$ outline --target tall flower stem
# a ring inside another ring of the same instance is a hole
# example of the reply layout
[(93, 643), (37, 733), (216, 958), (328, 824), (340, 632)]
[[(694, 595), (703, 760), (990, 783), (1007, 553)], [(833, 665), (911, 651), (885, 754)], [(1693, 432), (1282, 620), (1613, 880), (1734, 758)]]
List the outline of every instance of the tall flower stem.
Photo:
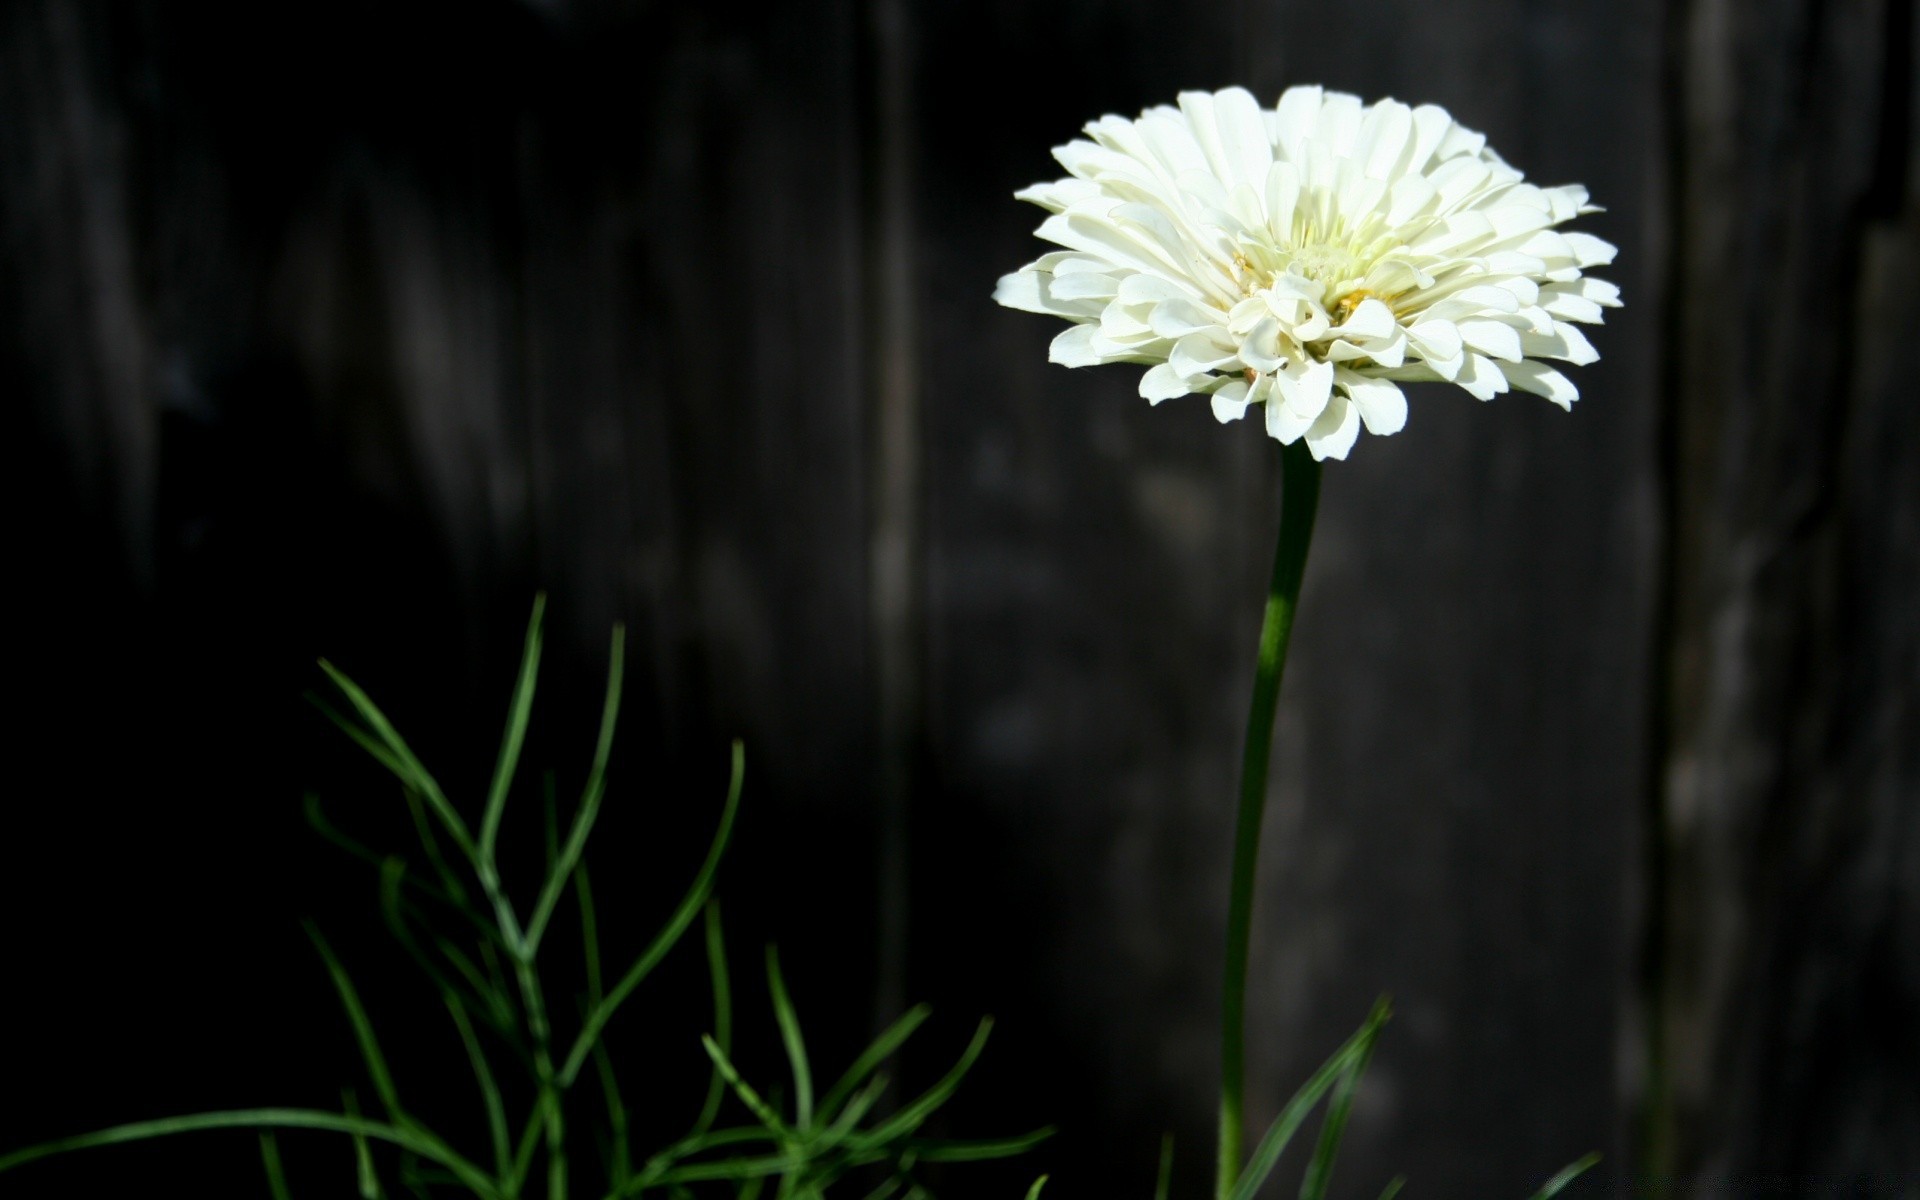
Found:
[(1218, 1145), (1217, 1198), (1224, 1200), (1232, 1194), (1244, 1162), (1245, 996), (1258, 847), (1264, 812), (1278, 694), (1318, 504), (1322, 468), (1301, 438), (1283, 447), (1282, 508), (1278, 539), (1260, 635), (1254, 687), (1244, 745), (1230, 889), (1222, 1007), (1220, 1119)]

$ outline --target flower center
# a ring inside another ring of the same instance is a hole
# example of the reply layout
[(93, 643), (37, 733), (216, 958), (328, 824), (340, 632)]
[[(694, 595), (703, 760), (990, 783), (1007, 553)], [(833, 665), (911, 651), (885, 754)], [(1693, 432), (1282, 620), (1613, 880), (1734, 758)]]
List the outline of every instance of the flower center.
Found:
[(1322, 243), (1294, 246), (1289, 255), (1291, 269), (1307, 278), (1329, 285), (1364, 274), (1364, 268), (1349, 247)]

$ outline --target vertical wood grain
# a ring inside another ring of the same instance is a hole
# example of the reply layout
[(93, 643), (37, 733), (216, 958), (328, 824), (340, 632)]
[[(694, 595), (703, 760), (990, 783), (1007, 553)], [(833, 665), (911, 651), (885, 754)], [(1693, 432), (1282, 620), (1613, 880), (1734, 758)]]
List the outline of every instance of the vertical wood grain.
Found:
[(1915, 895), (1916, 699), (1914, 512), (1920, 487), (1913, 391), (1888, 358), (1920, 328), (1909, 287), (1894, 284), (1913, 257), (1913, 13), (1908, 3), (1737, 5), (1701, 0), (1677, 9), (1674, 279), (1671, 381), (1670, 633), (1654, 995), (1657, 1076), (1650, 1147), (1657, 1171), (1700, 1180), (1771, 1173), (1802, 1179), (1913, 1180), (1920, 1115), (1920, 1051), (1910, 1034), (1920, 983)]

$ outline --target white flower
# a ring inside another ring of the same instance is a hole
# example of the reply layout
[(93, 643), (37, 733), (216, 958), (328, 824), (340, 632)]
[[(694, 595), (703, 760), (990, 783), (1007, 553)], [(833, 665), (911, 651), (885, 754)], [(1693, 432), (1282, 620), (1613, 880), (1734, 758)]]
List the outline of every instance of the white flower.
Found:
[(1071, 176), (1016, 193), (1052, 212), (1037, 235), (1063, 247), (1000, 279), (994, 297), (1006, 306), (1065, 317), (1075, 324), (1052, 342), (1050, 360), (1071, 367), (1114, 362), (1148, 363), (1139, 392), (1152, 403), (1191, 393), (1211, 393), (1214, 413), (1224, 423), (1263, 403), (1269, 435), (1286, 444), (1304, 436), (1316, 459), (1346, 457), (1363, 423), (1374, 435), (1397, 432), (1407, 416), (1399, 381), (1445, 380), (1484, 400), (1513, 386), (1570, 408), (1578, 390), (1548, 359), (1584, 365), (1598, 356), (1575, 323), (1602, 321), (1602, 307), (1619, 305), (1618, 288), (1581, 272), (1612, 261), (1616, 248), (1593, 236), (1554, 228), (1594, 209), (1583, 186), (1537, 188), (1443, 110), (1295, 86), (1267, 111), (1244, 89), (1188, 93), (1133, 120), (1105, 115), (1053, 154)]

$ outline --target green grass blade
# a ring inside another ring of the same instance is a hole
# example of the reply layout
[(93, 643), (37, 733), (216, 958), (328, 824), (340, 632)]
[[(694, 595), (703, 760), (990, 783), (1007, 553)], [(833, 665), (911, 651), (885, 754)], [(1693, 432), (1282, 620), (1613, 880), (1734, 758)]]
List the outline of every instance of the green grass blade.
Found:
[(306, 697), (325, 717), (405, 785), (411, 787), (413, 783), (413, 772), (404, 761), (398, 757), (377, 737), (336, 709), (315, 693), (308, 692)]
[(1550, 1200), (1582, 1174), (1601, 1161), (1601, 1155), (1597, 1153), (1590, 1153), (1564, 1168), (1545, 1183), (1531, 1200)]
[(263, 1133), (259, 1137), (260, 1152), (272, 1200), (292, 1200), (290, 1195), (278, 1149), (276, 1139), (270, 1134)]
[[(371, 698), (348, 677), (323, 658), (319, 665), (345, 696), (385, 750), (386, 756), (375, 755), (427, 801), (451, 837), (470, 861), (477, 861), (471, 834), (432, 776), (420, 762)], [(351, 735), (355, 729), (350, 724), (345, 727)], [(356, 734), (354, 740), (368, 744)]]
[(411, 820), (426, 856), (441, 881), (451, 905), (474, 924), (485, 926), (487, 922), (469, 906), (467, 893), (459, 878), (446, 861), (420, 798), (413, 789), (404, 789), (404, 798)]
[(993, 1024), (991, 1017), (982, 1019), (973, 1037), (959, 1060), (938, 1082), (883, 1123), (857, 1139), (849, 1139), (850, 1143), (865, 1147), (883, 1145), (912, 1132), (949, 1099), (981, 1053), (990, 1035)]
[(364, 1061), (375, 1089), (390, 1119), (403, 1126), (411, 1125), (398, 1099), (396, 1090), (370, 1021), (351, 980), (316, 927), (309, 923), (304, 923), (308, 934), (323, 959), (351, 1023)]
[(919, 1161), (934, 1162), (958, 1162), (979, 1161), (1017, 1156), (1029, 1151), (1057, 1133), (1054, 1127), (1048, 1126), (1017, 1136), (996, 1139), (928, 1141), (914, 1144), (913, 1149)]
[(1379, 1200), (1393, 1200), (1405, 1186), (1406, 1180), (1405, 1176), (1395, 1176), (1383, 1190)]
[(541, 1136), (545, 1130), (542, 1105), (536, 1102), (523, 1127), (521, 1136), (517, 1144), (508, 1189), (509, 1194), (517, 1196), (531, 1169), (533, 1159), (541, 1143)]
[(1377, 1032), (1386, 1015), (1382, 1006), (1377, 1005), (1368, 1020), (1295, 1094), (1266, 1132), (1231, 1193), (1231, 1200), (1251, 1200), (1273, 1170), (1291, 1138), (1305, 1118), (1341, 1075), (1348, 1070)]
[(595, 754), (577, 813), (557, 863), (552, 866), (525, 936), (530, 947), (537, 946), (565, 888), (570, 875), (580, 861), (587, 840), (596, 821), (604, 792), (606, 768), (610, 756), (621, 700), (624, 673), (625, 643), (624, 626), (616, 624), (613, 631), (607, 682)]
[(620, 1091), (610, 1055), (603, 1039), (595, 1044), (593, 1055), (608, 1116), (608, 1174), (615, 1185), (623, 1184), (632, 1174), (628, 1115)]
[(510, 702), (508, 717), (491, 781), (479, 839), (479, 853), (484, 861), (492, 861), (511, 783), (516, 772), (531, 712), (542, 649), (542, 623), (546, 600), (545, 592), (538, 592), (535, 597), (525, 639), (520, 669)]
[(592, 1009), (575, 1041), (557, 1078), (562, 1089), (571, 1085), (602, 1029), (623, 1002), (677, 942), (706, 901), (737, 814), (744, 776), (743, 745), (737, 740), (732, 745), (730, 785), (720, 822), (706, 857), (690, 889), (665, 926), (602, 1001)]
[(740, 1076), (728, 1057), (710, 1036), (702, 1035), (702, 1044), (711, 1061), (732, 1090), (763, 1125), (784, 1140), (794, 1140), (794, 1132), (775, 1109), (770, 1105), (749, 1085)]
[(443, 1000), (455, 1025), (470, 1062), (484, 1104), (497, 1177), (506, 1178), (511, 1170), (511, 1146), (503, 1098), (483, 1048), (465, 1011), (464, 1003), (457, 993), (449, 989), (443, 989)]
[[(705, 941), (713, 1002), (713, 1037), (724, 1053), (732, 1054), (732, 1013), (730, 979), (726, 957), (720, 905), (718, 899), (709, 899), (704, 910)], [(716, 1066), (710, 1076), (707, 1094), (693, 1129), (693, 1135), (697, 1136), (709, 1128), (716, 1117), (725, 1092), (725, 1081)]]
[(1160, 1156), (1156, 1175), (1155, 1200), (1168, 1200), (1170, 1188), (1174, 1146), (1174, 1138), (1172, 1132), (1163, 1134)]
[(1333, 1090), (1317, 1147), (1302, 1184), (1300, 1200), (1324, 1200), (1357, 1088), (1366, 1070), (1376, 1043), (1378, 1032), (1390, 1009), (1388, 998), (1382, 997), (1376, 1004), (1365, 1028), (1372, 1031), (1363, 1044), (1351, 1067), (1340, 1078)]
[(832, 1124), (815, 1136), (814, 1146), (829, 1148), (836, 1146), (856, 1128), (859, 1122), (877, 1103), (891, 1082), (884, 1073), (874, 1075), (865, 1087), (855, 1094), (834, 1119)]
[(1047, 1175), (1040, 1175), (1035, 1181), (1026, 1194), (1025, 1200), (1038, 1200), (1049, 1178)]
[(789, 1061), (795, 1087), (795, 1126), (803, 1131), (811, 1128), (813, 1115), (813, 1082), (797, 1014), (792, 1005), (778, 962), (777, 950), (771, 944), (766, 951), (766, 965), (770, 992), (784, 1048)]
[(353, 857), (376, 867), (382, 863), (383, 858), (361, 843), (345, 834), (330, 822), (325, 815), (318, 793), (308, 792), (303, 795), (303, 810), (306, 821), (322, 838)]
[[(609, 1173), (616, 1188), (625, 1183), (631, 1175), (631, 1152), (628, 1134), (627, 1112), (603, 1037), (596, 1040), (592, 1053), (608, 1117), (611, 1142)], [(593, 898), (589, 874), (583, 862), (573, 874), (573, 884), (581, 921), (584, 965), (587, 987), (586, 1003), (589, 1010), (603, 998), (603, 986), (597, 924), (597, 911)]]
[(142, 1141), (191, 1132), (224, 1129), (317, 1129), (361, 1136), (394, 1144), (448, 1168), (474, 1193), (489, 1200), (498, 1199), (499, 1191), (484, 1174), (452, 1152), (436, 1138), (419, 1130), (404, 1128), (389, 1123), (317, 1110), (265, 1108), (212, 1112), (127, 1124), (29, 1147), (0, 1156), (0, 1173), (57, 1154), (111, 1145)]
[(594, 901), (588, 873), (584, 865), (574, 875), (574, 889), (582, 930), (583, 956), (589, 1006), (596, 1005), (604, 998), (600, 947), (598, 938), (597, 909)]
[[(396, 858), (389, 858), (382, 865), (380, 890), (382, 914), (389, 930), (407, 953), (440, 990), (457, 994), (460, 989), (419, 942), (408, 919), (411, 907), (404, 898), (404, 886), (408, 879), (404, 863)], [(455, 964), (481, 1001), (496, 1008), (494, 998), (487, 996), (488, 982), (476, 972), (463, 954)], [(418, 919), (418, 910), (412, 910)]]
[(931, 1014), (930, 1006), (922, 1004), (915, 1006), (896, 1021), (868, 1046), (821, 1100), (820, 1107), (824, 1116), (831, 1118), (839, 1105), (846, 1099), (868, 1074), (874, 1071), (904, 1043)]
[[(383, 1195), (366, 1137), (358, 1132), (349, 1132), (355, 1156), (357, 1191), (362, 1200), (383, 1200)], [(350, 1117), (360, 1116), (355, 1096), (350, 1089), (342, 1093), (343, 1108)]]

